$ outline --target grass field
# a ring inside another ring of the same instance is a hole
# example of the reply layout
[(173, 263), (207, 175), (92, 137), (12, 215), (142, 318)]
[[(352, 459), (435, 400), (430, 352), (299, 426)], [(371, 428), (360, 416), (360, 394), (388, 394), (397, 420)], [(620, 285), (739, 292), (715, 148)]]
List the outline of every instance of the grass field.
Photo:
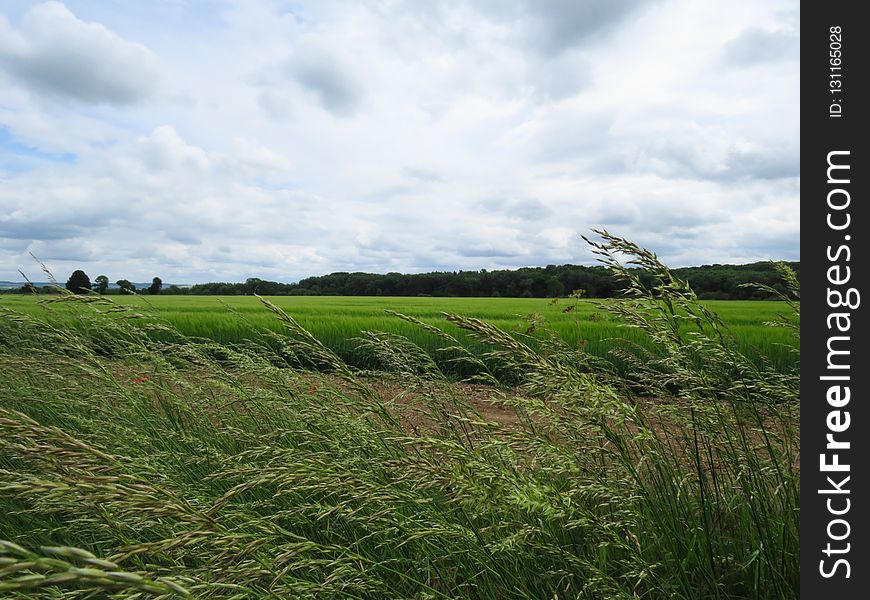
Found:
[[(598, 304), (616, 301), (527, 299), (487, 298), (311, 297), (270, 297), (270, 301), (284, 310), (349, 364), (360, 367), (374, 367), (370, 353), (358, 349), (355, 339), (364, 331), (386, 331), (406, 336), (432, 353), (441, 343), (437, 337), (408, 322), (386, 313), (390, 310), (405, 314), (454, 334), (459, 330), (443, 318), (442, 313), (453, 313), (478, 318), (507, 331), (526, 332), (534, 315), (539, 315), (544, 328), (555, 332), (573, 347), (583, 342), (587, 352), (604, 357), (614, 347), (625, 346), (626, 341), (648, 346), (645, 335), (628, 327), (607, 311), (598, 308)], [(112, 296), (113, 301), (138, 308), (155, 315), (186, 335), (211, 339), (223, 344), (238, 343), (247, 339), (262, 339), (261, 330), (281, 331), (281, 326), (256, 297), (168, 296)], [(757, 360), (765, 356), (779, 370), (786, 371), (797, 366), (796, 355), (787, 347), (797, 342), (788, 330), (764, 326), (788, 308), (781, 302), (755, 301), (708, 301), (703, 304), (720, 315), (738, 341), (743, 352)], [(56, 306), (45, 307), (38, 304), (38, 296), (0, 296), (0, 306), (35, 315), (49, 315), (53, 321), (63, 320), (64, 308)], [(465, 341), (476, 353), (483, 347), (471, 341)]]
[[(748, 356), (716, 316), (650, 255), (614, 238), (604, 250), (631, 253), (661, 277), (662, 285), (650, 292), (633, 280), (636, 300), (606, 305), (634, 329), (608, 317), (594, 318), (587, 302), (569, 314), (546, 302), (412, 299), (279, 299), (299, 320), (273, 304), (245, 297), (229, 300), (237, 312), (214, 312), (215, 298), (149, 298), (166, 322), (140, 318), (143, 299), (127, 298), (119, 306), (104, 298), (69, 295), (44, 306), (13, 297), (0, 319), (0, 596), (16, 598), (171, 598), (447, 599), (788, 600), (799, 592), (799, 376)], [(650, 352), (640, 351), (623, 374), (594, 354), (542, 333), (548, 322), (563, 335), (590, 324), (606, 336), (633, 333)], [(458, 345), (452, 333), (471, 342), (448, 353), (476, 372), (474, 381), (458, 382), (413, 341), (395, 334), (407, 325), (421, 330), (444, 346)], [(764, 335), (758, 322), (798, 305), (752, 304), (721, 304), (731, 325)], [(357, 370), (330, 347), (359, 333), (373, 370)], [(529, 311), (544, 314), (534, 342), (512, 330)], [(378, 314), (387, 304), (423, 319), (416, 323)], [(471, 312), (438, 320), (439, 309)], [(769, 330), (795, 335), (795, 327)]]

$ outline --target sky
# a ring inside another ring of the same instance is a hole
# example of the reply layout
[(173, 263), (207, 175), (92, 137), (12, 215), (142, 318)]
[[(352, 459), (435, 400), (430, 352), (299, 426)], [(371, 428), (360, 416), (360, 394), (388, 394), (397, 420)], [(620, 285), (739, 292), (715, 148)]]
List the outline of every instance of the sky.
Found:
[(43, 279), (32, 253), (63, 281), (73, 269), (141, 282), (158, 275), (166, 282), (242, 281), (250, 276), (286, 282), (335, 271), (402, 272), (507, 268), (596, 261), (580, 236), (601, 227), (647, 247), (672, 266), (799, 259), (799, 3), (795, 0), (314, 0), (189, 0), (32, 2), (0, 0), (0, 280)]

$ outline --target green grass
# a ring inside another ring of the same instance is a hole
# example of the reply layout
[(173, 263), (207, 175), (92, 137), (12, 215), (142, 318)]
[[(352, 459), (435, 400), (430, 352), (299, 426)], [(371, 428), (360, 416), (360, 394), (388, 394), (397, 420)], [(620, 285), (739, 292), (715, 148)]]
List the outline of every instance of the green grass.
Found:
[[(596, 306), (602, 301), (561, 299), (557, 301), (536, 299), (476, 298), (275, 297), (268, 299), (290, 314), (344, 360), (357, 367), (373, 367), (370, 354), (358, 351), (355, 340), (362, 331), (387, 331), (406, 336), (428, 351), (435, 352), (439, 338), (384, 312), (389, 309), (411, 316), (454, 334), (458, 330), (443, 319), (442, 313), (447, 312), (480, 318), (507, 331), (524, 332), (528, 329), (530, 315), (541, 315), (544, 327), (557, 333), (572, 346), (583, 344), (588, 352), (605, 357), (612, 348), (623, 346), (626, 341), (648, 346), (645, 335), (627, 327), (614, 316)], [(256, 297), (166, 296), (112, 296), (114, 301), (150, 311), (152, 307), (160, 318), (187, 336), (207, 338), (223, 344), (238, 343), (247, 339), (262, 339), (261, 330), (280, 331), (280, 327)], [(783, 302), (763, 301), (709, 301), (702, 303), (720, 315), (736, 336), (742, 351), (759, 362), (763, 356), (782, 372), (796, 367), (796, 355), (784, 346), (794, 341), (787, 330), (763, 326), (787, 309)], [(45, 311), (38, 304), (38, 296), (0, 296), (0, 306), (36, 315)], [(53, 307), (49, 313), (53, 320), (61, 319), (63, 311)], [(483, 351), (482, 346), (469, 342), (468, 346), (475, 352)], [(564, 309), (576, 305), (576, 309), (566, 313)]]
[[(648, 253), (616, 238), (607, 238), (606, 252), (633, 255), (662, 281), (653, 291), (632, 280), (637, 300), (607, 305), (647, 341), (626, 375), (575, 345), (542, 335), (534, 342), (472, 316), (448, 315), (457, 340), (420, 321), (416, 326), (445, 346), (467, 344), (451, 351), (490, 385), (455, 383), (421, 348), (395, 333), (396, 318), (383, 321), (392, 331), (367, 334), (364, 344), (381, 373), (360, 373), (303, 326), (304, 310), (293, 310), (299, 321), (272, 303), (240, 299), (244, 312), (281, 333), (242, 345), (188, 337), (169, 326), (148, 331), (136, 307), (114, 305), (110, 300), (68, 296), (43, 308), (0, 314), (0, 592), (14, 598), (149, 597), (246, 598), (705, 599), (785, 600), (797, 597), (799, 586), (799, 377), (748, 358), (722, 322)], [(396, 308), (434, 318), (434, 305), (416, 299)], [(381, 320), (356, 299), (336, 299), (362, 319)], [(510, 374), (511, 388), (494, 381), (495, 372)], [(206, 302), (204, 315), (190, 320), (194, 326), (212, 317)], [(503, 420), (486, 417), (497, 406)]]

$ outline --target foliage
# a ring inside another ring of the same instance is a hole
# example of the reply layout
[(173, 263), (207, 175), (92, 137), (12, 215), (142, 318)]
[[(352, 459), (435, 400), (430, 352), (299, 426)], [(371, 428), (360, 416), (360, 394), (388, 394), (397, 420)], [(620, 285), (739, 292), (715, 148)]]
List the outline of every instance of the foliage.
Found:
[[(162, 281), (155, 288), (155, 277), (148, 289), (149, 294), (187, 295), (334, 296), (422, 297), (480, 297), (549, 298), (570, 296), (573, 291), (582, 290), (589, 298), (604, 298), (619, 297), (625, 290), (625, 283), (603, 266), (569, 265), (511, 270), (442, 272), (415, 274), (389, 273), (385, 275), (378, 274), (341, 272), (306, 278), (297, 283), (282, 283), (249, 277), (244, 283), (213, 282), (184, 287), (173, 285), (164, 288)], [(735, 299), (746, 300), (778, 299), (789, 291), (774, 262), (762, 262), (745, 265), (709, 265), (672, 270), (679, 276), (687, 280), (700, 299), (717, 300)], [(637, 276), (646, 286), (652, 283), (654, 275), (639, 267)], [(124, 279), (116, 282), (122, 294), (136, 290), (135, 285)], [(797, 278), (798, 263), (783, 263)], [(102, 294), (115, 292), (105, 280), (105, 287), (95, 288)], [(11, 288), (2, 292), (21, 293), (29, 290)]]
[[(523, 268), (515, 270), (440, 272), (413, 274), (389, 273), (385, 275), (378, 274), (337, 272), (328, 275), (306, 278), (293, 285), (250, 278), (244, 283), (207, 283), (179, 289), (178, 293), (197, 295), (273, 295), (380, 296), (489, 297), (561, 297), (573, 290), (584, 289), (588, 297), (607, 298), (618, 296), (625, 288), (624, 283), (608, 269), (602, 266), (550, 265), (544, 268)], [(786, 291), (772, 262), (745, 265), (712, 265), (673, 270), (688, 280), (702, 299), (768, 299)], [(653, 281), (654, 274), (639, 268), (637, 276), (648, 285)], [(758, 284), (765, 287), (744, 287), (748, 283)], [(798, 263), (790, 263), (789, 268), (798, 268)]]
[(71, 292), (76, 293), (82, 293), (91, 290), (91, 283), (89, 278), (85, 272), (81, 270), (76, 270), (71, 274), (64, 287)]
[(151, 284), (148, 289), (149, 294), (154, 295), (159, 294), (162, 288), (162, 280), (158, 277), (154, 277)]
[(128, 280), (124, 279), (119, 279), (121, 280), (116, 281), (116, 284), (120, 289), (122, 293), (132, 293), (136, 291), (136, 286)]
[(105, 275), (99, 275), (95, 280), (95, 284), (94, 288), (98, 293), (102, 295), (106, 294), (109, 288), (109, 278)]

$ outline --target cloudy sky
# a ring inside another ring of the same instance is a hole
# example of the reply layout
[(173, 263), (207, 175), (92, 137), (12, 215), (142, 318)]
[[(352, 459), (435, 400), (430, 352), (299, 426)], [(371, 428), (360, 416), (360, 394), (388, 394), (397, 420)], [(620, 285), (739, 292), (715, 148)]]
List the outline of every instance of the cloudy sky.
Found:
[(251, 276), (284, 281), (335, 271), (412, 272), (594, 262), (579, 235), (600, 226), (643, 244), (674, 266), (799, 258), (799, 13), (797, 0), (524, 0), (190, 0), (33, 2), (0, 0), (0, 279), (19, 280), (18, 268), (41, 280), (32, 252), (64, 280), (73, 269), (143, 282), (156, 275), (169, 282), (239, 281)]

